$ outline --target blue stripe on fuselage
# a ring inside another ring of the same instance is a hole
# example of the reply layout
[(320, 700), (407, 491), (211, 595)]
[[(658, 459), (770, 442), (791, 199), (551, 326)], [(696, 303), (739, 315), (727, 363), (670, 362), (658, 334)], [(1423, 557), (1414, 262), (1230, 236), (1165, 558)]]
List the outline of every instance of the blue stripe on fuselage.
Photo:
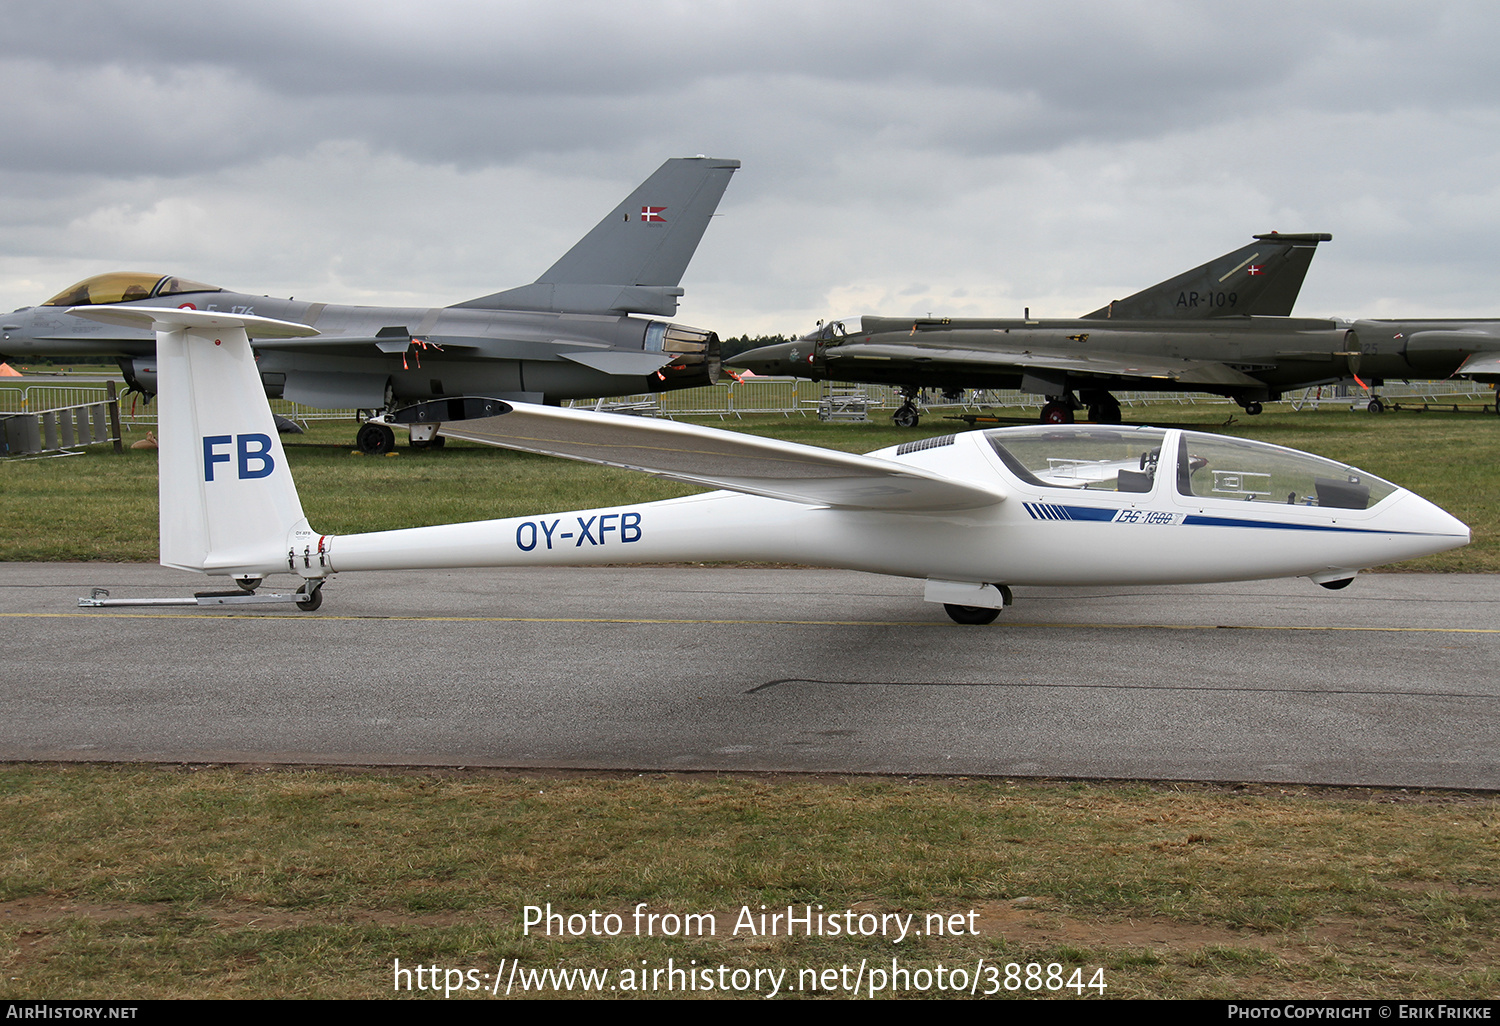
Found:
[[(1387, 529), (1266, 521), (1241, 518), (1212, 516), (1201, 514), (1184, 514), (1180, 525), (1195, 526), (1344, 533), (1363, 533), (1401, 535), (1426, 535), (1428, 532), (1395, 531)], [(1117, 509), (1072, 506), (1051, 503), (1025, 502), (1024, 507), (1033, 519), (1082, 522), (1112, 522), (1119, 513)]]

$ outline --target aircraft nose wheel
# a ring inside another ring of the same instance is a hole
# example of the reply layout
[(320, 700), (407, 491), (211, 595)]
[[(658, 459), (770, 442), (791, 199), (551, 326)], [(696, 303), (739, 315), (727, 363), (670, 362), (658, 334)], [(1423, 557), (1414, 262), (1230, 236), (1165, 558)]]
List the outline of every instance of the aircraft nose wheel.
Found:
[(917, 426), (920, 418), (918, 410), (914, 404), (907, 402), (902, 405), (893, 416), (893, 420), (896, 426), (904, 428), (913, 428)]
[(966, 625), (983, 625), (991, 623), (997, 619), (1001, 610), (994, 608), (969, 606), (944, 603), (944, 610), (956, 623)]

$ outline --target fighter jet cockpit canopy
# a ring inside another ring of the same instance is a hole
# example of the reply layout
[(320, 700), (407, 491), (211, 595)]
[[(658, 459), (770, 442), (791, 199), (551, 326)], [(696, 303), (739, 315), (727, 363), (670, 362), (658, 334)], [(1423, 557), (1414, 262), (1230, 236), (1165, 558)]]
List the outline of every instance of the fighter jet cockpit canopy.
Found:
[(136, 272), (111, 272), (90, 277), (70, 287), (41, 305), (53, 307), (67, 307), (121, 303), (150, 298), (170, 296), (189, 293), (222, 292), (222, 288), (175, 276)]
[(826, 344), (837, 344), (847, 337), (862, 333), (861, 317), (853, 316), (821, 322), (813, 331), (801, 337), (802, 341), (816, 342), (820, 341)]
[(1007, 467), (1025, 482), (1046, 487), (1143, 493), (1155, 491), (1158, 475), (1166, 474), (1179, 495), (1191, 498), (1364, 510), (1372, 507), (1397, 491), (1397, 486), (1349, 465), (1263, 442), (1188, 431), (1181, 431), (1175, 453), (1162, 453), (1168, 437), (1165, 429), (1117, 427), (1063, 428), (1041, 426), (990, 430), (985, 436)]

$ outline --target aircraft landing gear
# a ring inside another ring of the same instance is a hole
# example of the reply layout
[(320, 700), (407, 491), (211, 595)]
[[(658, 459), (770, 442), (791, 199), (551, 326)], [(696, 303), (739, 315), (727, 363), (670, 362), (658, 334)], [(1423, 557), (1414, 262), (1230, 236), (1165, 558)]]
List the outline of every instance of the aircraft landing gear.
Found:
[(1122, 422), (1121, 406), (1116, 398), (1107, 390), (1081, 392), (1080, 397), (1087, 406), (1089, 418), (1093, 422), (1103, 424), (1118, 424)]
[(356, 445), (360, 452), (371, 455), (382, 455), (393, 451), (396, 446), (393, 430), (385, 424), (367, 423), (360, 428), (356, 438)]
[(1054, 399), (1042, 407), (1039, 419), (1042, 424), (1071, 424), (1076, 422), (1072, 405), (1068, 402)]
[(998, 618), (1001, 610), (994, 608), (970, 606), (944, 603), (944, 610), (955, 623), (966, 625), (985, 625), (991, 623)]
[(1368, 403), (1367, 408), (1368, 412), (1375, 414), (1380, 414), (1386, 411), (1386, 406), (1380, 396), (1372, 396)]
[(309, 612), (316, 611), (321, 605), (322, 600), (321, 591), (324, 582), (320, 579), (315, 580), (307, 580), (302, 587), (298, 590), (296, 604), (300, 610)]
[(238, 576), (233, 579), (242, 592), (253, 594), (264, 581), (264, 577), (260, 576)]
[(892, 417), (896, 426), (904, 428), (914, 428), (919, 424), (920, 414), (916, 401), (919, 391), (914, 387), (902, 389), (903, 403)]
[(1236, 400), (1247, 415), (1252, 416), (1260, 415), (1263, 411), (1263, 406), (1261, 402), (1257, 401), (1252, 401), (1236, 397)]
[(441, 435), (434, 435), (431, 439), (423, 441), (412, 439), (409, 443), (411, 448), (418, 450), (444, 448), (446, 441), (446, 437)]

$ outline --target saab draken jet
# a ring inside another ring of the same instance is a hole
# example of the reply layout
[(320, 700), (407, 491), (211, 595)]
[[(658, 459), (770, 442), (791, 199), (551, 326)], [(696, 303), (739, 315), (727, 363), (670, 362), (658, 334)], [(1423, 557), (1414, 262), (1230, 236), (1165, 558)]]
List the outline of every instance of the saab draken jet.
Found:
[(1016, 389), (1048, 397), (1040, 418), (1047, 423), (1072, 423), (1075, 410), (1086, 406), (1091, 420), (1116, 424), (1121, 417), (1115, 390), (1199, 391), (1232, 397), (1251, 415), (1289, 389), (1348, 380), (1358, 340), (1347, 324), (1328, 319), (1294, 319), (1289, 316), (1319, 242), (1331, 240), (1330, 234), (1257, 234), (1249, 245), (1077, 319), (978, 319), (863, 317), (831, 321), (793, 342), (752, 350), (725, 363), (761, 374), (896, 385), (907, 399), (895, 415), (896, 424), (913, 427), (918, 421), (917, 394), (932, 387), (951, 395), (966, 389)]
[[(148, 395), (156, 393), (156, 338), (152, 331), (67, 316), (81, 307), (124, 303), (267, 317), (314, 327), (318, 337), (257, 340), (257, 368), (267, 395), (318, 408), (375, 410), (394, 418), (402, 408), (441, 398), (482, 396), (492, 400), (555, 404), (562, 400), (663, 391), (712, 384), (719, 374), (719, 339), (713, 332), (670, 322), (684, 289), (678, 285), (739, 161), (701, 157), (670, 159), (532, 284), (440, 308), (344, 306), (244, 294), (171, 275), (123, 272), (98, 275), (78, 283), (37, 307), (17, 309), (0, 323), (0, 352), (8, 356), (99, 356), (117, 359), (129, 386)], [(386, 423), (366, 423), (356, 441), (367, 452), (388, 452), (396, 442)], [(434, 423), (413, 425), (413, 446), (441, 445)], [(451, 417), (486, 405), (457, 401), (444, 408)]]

